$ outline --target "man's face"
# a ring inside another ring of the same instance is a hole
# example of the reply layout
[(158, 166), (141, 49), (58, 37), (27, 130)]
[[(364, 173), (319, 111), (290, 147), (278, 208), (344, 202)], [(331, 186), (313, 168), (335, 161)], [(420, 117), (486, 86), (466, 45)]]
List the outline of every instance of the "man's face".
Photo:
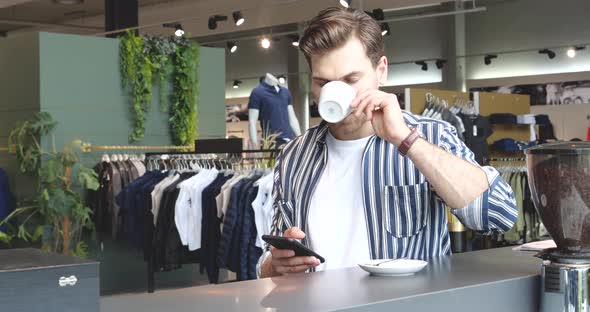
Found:
[[(314, 102), (319, 103), (319, 98), (322, 86), (331, 81), (339, 80), (347, 83), (353, 87), (357, 93), (366, 89), (376, 89), (387, 81), (387, 59), (383, 56), (376, 67), (373, 66), (361, 42), (356, 36), (352, 36), (342, 47), (326, 53), (323, 55), (311, 57), (312, 84), (312, 94)], [(336, 126), (346, 126), (349, 130), (354, 131), (361, 127), (367, 120), (364, 116), (357, 118), (352, 114)]]

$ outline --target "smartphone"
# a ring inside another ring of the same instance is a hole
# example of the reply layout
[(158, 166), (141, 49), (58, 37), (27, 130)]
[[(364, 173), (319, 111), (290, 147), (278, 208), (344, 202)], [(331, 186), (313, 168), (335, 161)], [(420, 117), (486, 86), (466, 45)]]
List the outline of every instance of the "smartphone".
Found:
[(266, 242), (278, 249), (293, 250), (296, 256), (312, 256), (317, 258), (321, 263), (325, 263), (325, 259), (312, 250), (308, 248), (297, 240), (292, 238), (280, 237), (282, 236), (263, 235), (262, 239)]

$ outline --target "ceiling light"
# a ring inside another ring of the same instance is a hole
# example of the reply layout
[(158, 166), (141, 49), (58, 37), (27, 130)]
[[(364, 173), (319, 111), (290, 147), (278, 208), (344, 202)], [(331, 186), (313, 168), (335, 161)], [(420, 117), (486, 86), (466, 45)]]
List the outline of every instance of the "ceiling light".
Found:
[(228, 42), (227, 45), (227, 47), (230, 52), (231, 53), (235, 53), (237, 51), (238, 47), (234, 42)]
[(280, 84), (285, 84), (286, 80), (286, 77), (283, 75), (277, 77)]
[(548, 54), (546, 55), (550, 58), (548, 59), (554, 59), (556, 55), (554, 51), (547, 49), (546, 49), (539, 50), (539, 53), (542, 54)]
[(55, 0), (53, 1), (57, 4), (70, 5), (74, 5), (81, 4), (85, 1), (81, 0)]
[(243, 82), (239, 80), (234, 80), (233, 84), (233, 88), (236, 89), (238, 89), (240, 85)]
[(572, 47), (567, 50), (567, 56), (571, 58), (574, 58), (576, 55), (577, 51), (583, 50), (587, 47), (583, 46), (579, 46), (577, 47)]
[(381, 32), (382, 36), (385, 36), (390, 34), (390, 28), (388, 23), (382, 23), (381, 26)]
[(185, 32), (181, 24), (179, 23), (165, 23), (161, 25), (166, 28), (174, 28), (175, 30), (174, 34), (178, 37), (182, 37), (185, 33)]
[(180, 25), (182, 24), (177, 24), (175, 28), (175, 36), (180, 37), (182, 37), (185, 33), (185, 32), (182, 26)]
[(420, 65), (421, 66), (421, 70), (426, 71), (428, 71), (428, 66), (426, 62), (424, 61), (419, 61), (415, 62), (416, 65)]
[(292, 45), (296, 47), (299, 47), (299, 40), (300, 40), (299, 36), (295, 35), (289, 37), (292, 39)]
[(573, 48), (569, 48), (567, 51), (567, 56), (571, 58), (574, 58), (576, 55), (576, 50)]
[(438, 61), (437, 59), (435, 63), (437, 68), (438, 69), (442, 69), (447, 62), (447, 61), (442, 59), (438, 59)]
[(208, 22), (208, 28), (211, 30), (213, 30), (217, 28), (217, 23), (221, 21), (225, 21), (228, 19), (227, 16), (221, 15), (213, 15), (215, 16), (210, 16)]
[(241, 25), (245, 22), (245, 20), (241, 12), (239, 11), (234, 11), (232, 14), (234, 21), (236, 26), (240, 26)]
[(260, 40), (260, 44), (262, 48), (266, 49), (270, 48), (271, 43), (269, 39), (265, 37)]
[(486, 65), (490, 65), (492, 63), (492, 59), (494, 59), (498, 57), (497, 55), (490, 54), (485, 56), (484, 57), (484, 64)]
[(342, 6), (346, 8), (349, 8), (351, 5), (351, 0), (341, 0), (339, 1)]

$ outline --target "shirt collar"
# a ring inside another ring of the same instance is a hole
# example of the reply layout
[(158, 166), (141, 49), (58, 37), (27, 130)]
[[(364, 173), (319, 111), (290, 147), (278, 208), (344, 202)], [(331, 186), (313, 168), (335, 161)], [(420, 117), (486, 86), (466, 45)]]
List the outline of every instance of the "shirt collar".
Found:
[[(265, 81), (263, 80), (261, 83), (264, 87), (275, 92), (276, 93), (277, 91), (275, 87), (269, 84)], [(280, 91), (280, 86), (279, 89)]]

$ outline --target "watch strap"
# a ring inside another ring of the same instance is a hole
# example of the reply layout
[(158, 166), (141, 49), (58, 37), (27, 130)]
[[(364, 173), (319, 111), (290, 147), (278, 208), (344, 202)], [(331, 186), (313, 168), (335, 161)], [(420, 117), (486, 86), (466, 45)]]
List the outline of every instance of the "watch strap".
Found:
[(414, 127), (410, 127), (411, 131), (409, 135), (402, 141), (398, 148), (399, 153), (403, 156), (405, 157), (411, 147), (421, 136), (420, 132)]

